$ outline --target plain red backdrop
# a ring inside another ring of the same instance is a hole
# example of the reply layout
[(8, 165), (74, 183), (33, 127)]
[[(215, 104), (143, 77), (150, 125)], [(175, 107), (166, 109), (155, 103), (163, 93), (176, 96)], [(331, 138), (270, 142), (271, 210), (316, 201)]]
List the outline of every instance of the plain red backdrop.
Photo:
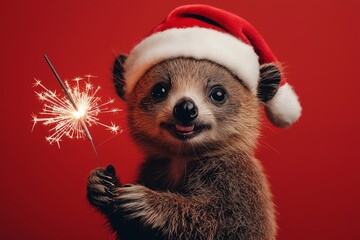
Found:
[[(31, 133), (31, 114), (39, 112), (41, 107), (34, 94), (32, 86), (34, 77), (41, 79), (50, 89), (60, 89), (43, 58), (44, 52), (48, 55), (63, 78), (71, 78), (90, 73), (99, 77), (92, 82), (103, 87), (99, 93), (106, 98), (116, 98), (111, 81), (112, 62), (116, 53), (127, 52), (139, 41), (175, 7), (192, 1), (0, 1), (0, 37), (1, 116), (0, 215), (0, 239), (104, 239), (113, 238), (104, 224), (105, 220), (88, 205), (85, 195), (87, 177), (92, 168), (114, 164), (123, 182), (130, 182), (134, 180), (141, 156), (129, 136), (126, 125), (126, 112), (105, 116), (103, 122), (113, 121), (123, 126), (125, 132), (99, 145), (112, 135), (99, 126), (91, 128), (102, 162), (96, 162), (89, 141), (64, 139), (60, 149), (47, 143), (44, 138), (48, 133), (46, 128), (40, 125)], [(303, 106), (303, 115), (298, 123), (288, 129), (275, 129), (264, 119), (263, 133), (257, 154), (268, 174), (278, 211), (279, 230), (278, 239), (306, 240), (333, 239), (360, 239), (359, 153), (360, 119), (359, 105), (360, 79), (359, 69), (360, 39), (360, 5), (358, 1), (316, 1), (312, 0), (296, 1), (277, 0), (267, 1), (198, 1), (228, 10), (247, 19), (260, 31), (280, 61), (285, 63), (289, 82), (295, 87)], [(117, 101), (116, 106), (125, 107), (121, 101)]]

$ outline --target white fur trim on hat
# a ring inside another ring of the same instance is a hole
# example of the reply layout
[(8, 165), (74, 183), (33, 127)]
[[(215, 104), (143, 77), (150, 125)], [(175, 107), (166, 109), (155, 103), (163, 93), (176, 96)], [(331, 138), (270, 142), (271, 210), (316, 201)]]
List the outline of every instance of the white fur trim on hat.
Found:
[(298, 100), (298, 97), (292, 88), (287, 82), (284, 85), (280, 87), (274, 97), (265, 104), (265, 110), (268, 117), (273, 124), (279, 127), (288, 127), (293, 123), (300, 117), (302, 109), (300, 104)]
[(175, 28), (152, 34), (137, 45), (131, 52), (125, 63), (125, 71), (126, 93), (131, 93), (137, 82), (145, 73), (148, 70), (155, 65), (167, 59), (182, 57), (191, 57), (197, 59), (204, 59), (212, 61), (225, 67), (235, 75), (255, 94), (259, 78), (259, 67), (258, 56), (253, 49), (253, 47), (245, 43), (233, 36), (229, 34), (210, 29), (197, 27), (190, 28)]

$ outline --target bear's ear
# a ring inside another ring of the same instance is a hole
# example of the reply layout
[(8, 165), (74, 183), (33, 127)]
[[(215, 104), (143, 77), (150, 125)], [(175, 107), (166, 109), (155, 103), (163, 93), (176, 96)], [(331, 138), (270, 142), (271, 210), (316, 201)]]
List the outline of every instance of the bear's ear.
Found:
[(261, 102), (265, 103), (273, 98), (279, 88), (279, 86), (281, 79), (281, 72), (278, 66), (272, 63), (268, 63), (270, 64), (265, 64), (260, 66), (260, 78), (257, 90), (257, 96)]
[(127, 58), (127, 56), (125, 55), (120, 55), (115, 59), (113, 67), (113, 80), (117, 94), (124, 100), (125, 100), (124, 95), (125, 97), (125, 88), (124, 69), (124, 64)]

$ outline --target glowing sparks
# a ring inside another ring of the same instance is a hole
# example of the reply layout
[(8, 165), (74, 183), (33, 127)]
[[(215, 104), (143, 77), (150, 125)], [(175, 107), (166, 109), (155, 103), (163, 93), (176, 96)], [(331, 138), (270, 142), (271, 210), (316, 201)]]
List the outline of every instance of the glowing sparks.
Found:
[(116, 125), (113, 123), (111, 123), (111, 127), (110, 125), (109, 130), (113, 133), (117, 134), (120, 130), (120, 127)]
[[(85, 75), (85, 78), (77, 77), (72, 80), (76, 83), (72, 86), (65, 80), (65, 85), (75, 104), (76, 109), (67, 96), (62, 96), (55, 91), (51, 91), (42, 84), (40, 80), (35, 79), (34, 87), (41, 88), (39, 92), (35, 91), (36, 96), (38, 97), (39, 101), (43, 103), (43, 110), (37, 115), (32, 115), (33, 123), (33, 130), (37, 123), (41, 122), (47, 126), (51, 126), (50, 130), (50, 135), (45, 138), (51, 144), (55, 142), (60, 146), (60, 142), (64, 136), (71, 138), (85, 138), (87, 129), (86, 126), (90, 127), (93, 125), (100, 125), (104, 127), (114, 134), (117, 134), (121, 132), (120, 127), (111, 122), (110, 126), (99, 121), (98, 116), (103, 113), (116, 113), (122, 110), (108, 107), (115, 101), (112, 99), (102, 103), (100, 97), (96, 96), (101, 87), (94, 87), (90, 82), (90, 78), (96, 77), (91, 75)], [(86, 125), (84, 129), (84, 124)]]

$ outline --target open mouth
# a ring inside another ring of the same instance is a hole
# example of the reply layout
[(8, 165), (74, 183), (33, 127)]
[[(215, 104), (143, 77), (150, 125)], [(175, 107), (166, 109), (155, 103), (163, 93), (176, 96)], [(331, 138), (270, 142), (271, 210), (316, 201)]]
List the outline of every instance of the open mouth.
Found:
[(203, 131), (210, 128), (210, 126), (204, 125), (197, 125), (195, 124), (185, 125), (169, 123), (161, 122), (161, 127), (169, 131), (170, 134), (176, 138), (180, 140), (188, 140), (196, 136)]

